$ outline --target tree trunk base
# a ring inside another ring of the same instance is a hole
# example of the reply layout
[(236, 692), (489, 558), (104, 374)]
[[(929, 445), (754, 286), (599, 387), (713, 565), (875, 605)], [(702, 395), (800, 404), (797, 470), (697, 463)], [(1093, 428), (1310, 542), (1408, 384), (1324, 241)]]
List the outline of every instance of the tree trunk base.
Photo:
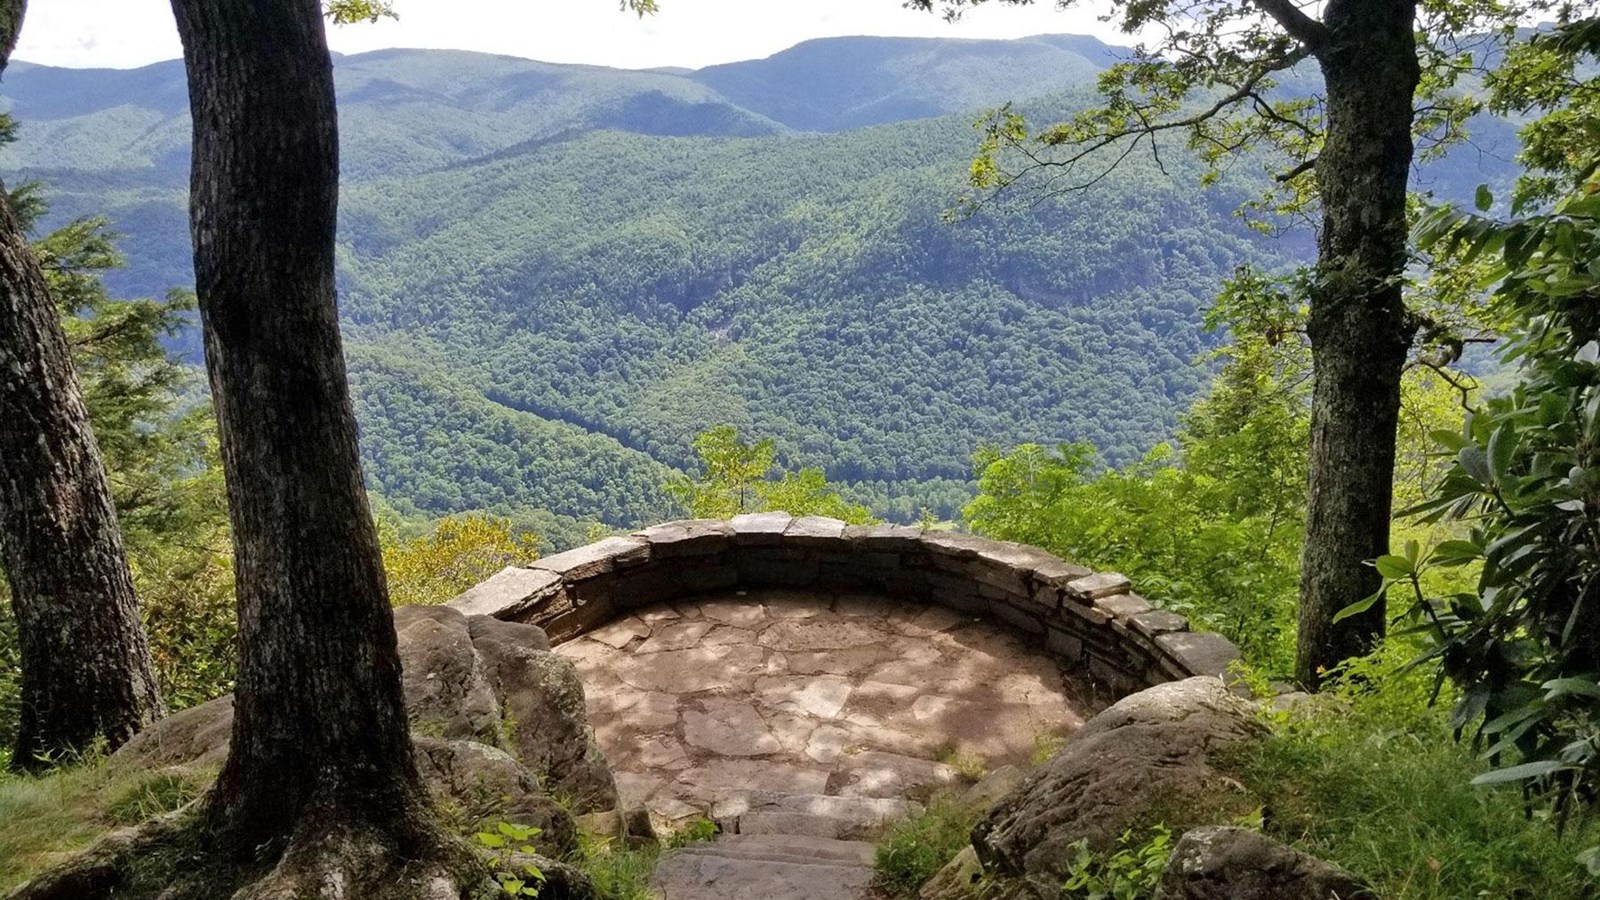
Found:
[(402, 860), (391, 831), (354, 820), (334, 820), (327, 824), (299, 828), (281, 855), (265, 869), (243, 867), (217, 850), (211, 834), (205, 830), (201, 800), (178, 811), (108, 835), (82, 853), (26, 883), (9, 895), (9, 900), (357, 900), (466, 900), (497, 895), (498, 889), (485, 863), (464, 841), (434, 827), (423, 851)]

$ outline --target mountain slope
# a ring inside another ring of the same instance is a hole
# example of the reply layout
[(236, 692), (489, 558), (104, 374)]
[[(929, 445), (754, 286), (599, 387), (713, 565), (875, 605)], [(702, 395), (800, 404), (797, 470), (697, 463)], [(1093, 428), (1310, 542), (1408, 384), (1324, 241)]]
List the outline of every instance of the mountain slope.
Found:
[[(1087, 38), (1052, 36), (1002, 42), (842, 39), (807, 43), (772, 58), (697, 71), (626, 72), (455, 52), (385, 51), (337, 60), (345, 173), (339, 251), (341, 304), (369, 479), (395, 501), (430, 511), (542, 508), (563, 516), (623, 525), (665, 513), (660, 479), (692, 463), (691, 438), (718, 422), (775, 439), (786, 466), (818, 466), (881, 514), (908, 519), (925, 507), (949, 516), (968, 496), (970, 454), (982, 442), (1091, 440), (1111, 461), (1128, 461), (1164, 438), (1208, 374), (1193, 363), (1213, 342), (1200, 320), (1220, 281), (1242, 264), (1276, 267), (1307, 257), (1304, 241), (1265, 239), (1246, 230), (1231, 213), (1262, 185), (1248, 164), (1208, 191), (1188, 155), (1134, 156), (1092, 191), (946, 224), (942, 214), (961, 193), (974, 140), (970, 108), (1008, 100), (1021, 86), (1065, 88), (1026, 104), (1042, 122), (1076, 109), (1094, 72), (1122, 52)], [(132, 263), (110, 281), (117, 293), (151, 295), (190, 282), (182, 71), (164, 63), (131, 72), (69, 72), (19, 65), (5, 82), (5, 96), (24, 121), (23, 141), (0, 152), (5, 176), (45, 178), (55, 218), (109, 213)], [(1468, 167), (1449, 163), (1448, 184), (1476, 183)]]

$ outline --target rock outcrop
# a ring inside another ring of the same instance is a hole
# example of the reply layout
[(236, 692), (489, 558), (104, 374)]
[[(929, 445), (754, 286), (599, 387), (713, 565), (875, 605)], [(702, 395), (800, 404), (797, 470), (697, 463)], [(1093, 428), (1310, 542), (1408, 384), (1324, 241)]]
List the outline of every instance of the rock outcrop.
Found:
[(1366, 884), (1351, 873), (1259, 833), (1238, 827), (1216, 826), (1191, 829), (1182, 836), (1173, 853), (1156, 896), (1161, 900), (1376, 900)]
[(1161, 821), (1176, 830), (1203, 824), (1206, 813), (1214, 814), (1235, 800), (1238, 786), (1211, 765), (1213, 754), (1257, 737), (1263, 732), (1250, 704), (1231, 694), (1218, 678), (1198, 677), (1150, 688), (1128, 696), (1096, 716), (1066, 742), (1059, 753), (998, 802), (973, 830), (973, 846), (988, 871), (1044, 885), (1060, 884), (1071, 843), (1086, 839), (1092, 848), (1107, 849), (1129, 827)]
[[(583, 689), (571, 662), (551, 652), (547, 636), (538, 627), (467, 615), (447, 607), (404, 607), (394, 610), (405, 696), (416, 742), (419, 769), (433, 792), (471, 822), (492, 817), (542, 828), (541, 846), (563, 853), (576, 847), (576, 829), (568, 809), (583, 812), (617, 807), (615, 783), (587, 722)], [(232, 696), (226, 696), (167, 717), (139, 734), (111, 757), (111, 764), (144, 768), (217, 765), (225, 758), (232, 725)]]

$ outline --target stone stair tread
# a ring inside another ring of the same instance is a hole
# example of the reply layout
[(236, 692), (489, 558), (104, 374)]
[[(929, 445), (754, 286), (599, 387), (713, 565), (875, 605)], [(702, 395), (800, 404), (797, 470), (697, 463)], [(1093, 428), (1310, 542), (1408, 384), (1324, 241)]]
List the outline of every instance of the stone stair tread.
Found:
[(863, 841), (847, 841), (812, 835), (788, 834), (732, 834), (722, 836), (714, 842), (693, 845), (683, 848), (698, 854), (734, 857), (776, 854), (800, 860), (871, 866), (874, 856), (874, 845)]
[(848, 797), (817, 794), (802, 794), (767, 791), (749, 791), (720, 797), (710, 812), (729, 834), (786, 834), (852, 840), (870, 836), (892, 821), (920, 812), (920, 804), (897, 798)]
[[(652, 885), (662, 900), (867, 900), (874, 870), (860, 862), (809, 858), (803, 859), (753, 858), (712, 852), (721, 842), (673, 850), (663, 855), (652, 878)], [(722, 850), (744, 851), (761, 844), (741, 846), (736, 843), (723, 845)]]

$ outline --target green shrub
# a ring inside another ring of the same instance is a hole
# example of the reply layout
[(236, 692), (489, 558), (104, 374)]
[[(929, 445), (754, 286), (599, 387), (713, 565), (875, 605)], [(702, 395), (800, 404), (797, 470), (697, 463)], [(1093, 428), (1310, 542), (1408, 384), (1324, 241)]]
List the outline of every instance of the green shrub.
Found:
[(1288, 712), (1275, 714), (1270, 738), (1230, 754), (1223, 762), (1263, 804), (1265, 832), (1364, 876), (1385, 900), (1460, 900), (1466, 898), (1577, 900), (1596, 896), (1596, 886), (1574, 860), (1581, 847), (1594, 843), (1600, 830), (1588, 824), (1559, 837), (1544, 814), (1528, 816), (1516, 792), (1485, 790), (1469, 783), (1486, 765), (1454, 738), (1444, 702), (1429, 705), (1435, 680), (1418, 669), (1403, 669), (1414, 650), (1395, 645), (1373, 658), (1354, 661), (1317, 697)]
[(969, 843), (971, 830), (979, 816), (975, 811), (952, 797), (939, 797), (930, 802), (922, 813), (898, 822), (877, 846), (875, 856), (875, 885), (880, 892), (893, 897), (915, 897), (920, 888)]
[(1062, 900), (1141, 900), (1152, 896), (1164, 873), (1173, 848), (1170, 830), (1160, 824), (1151, 829), (1147, 838), (1136, 843), (1133, 830), (1126, 831), (1120, 837), (1116, 851), (1096, 855), (1089, 849), (1087, 840), (1080, 840), (1071, 845), (1067, 876), (1063, 883), (1061, 892)]

